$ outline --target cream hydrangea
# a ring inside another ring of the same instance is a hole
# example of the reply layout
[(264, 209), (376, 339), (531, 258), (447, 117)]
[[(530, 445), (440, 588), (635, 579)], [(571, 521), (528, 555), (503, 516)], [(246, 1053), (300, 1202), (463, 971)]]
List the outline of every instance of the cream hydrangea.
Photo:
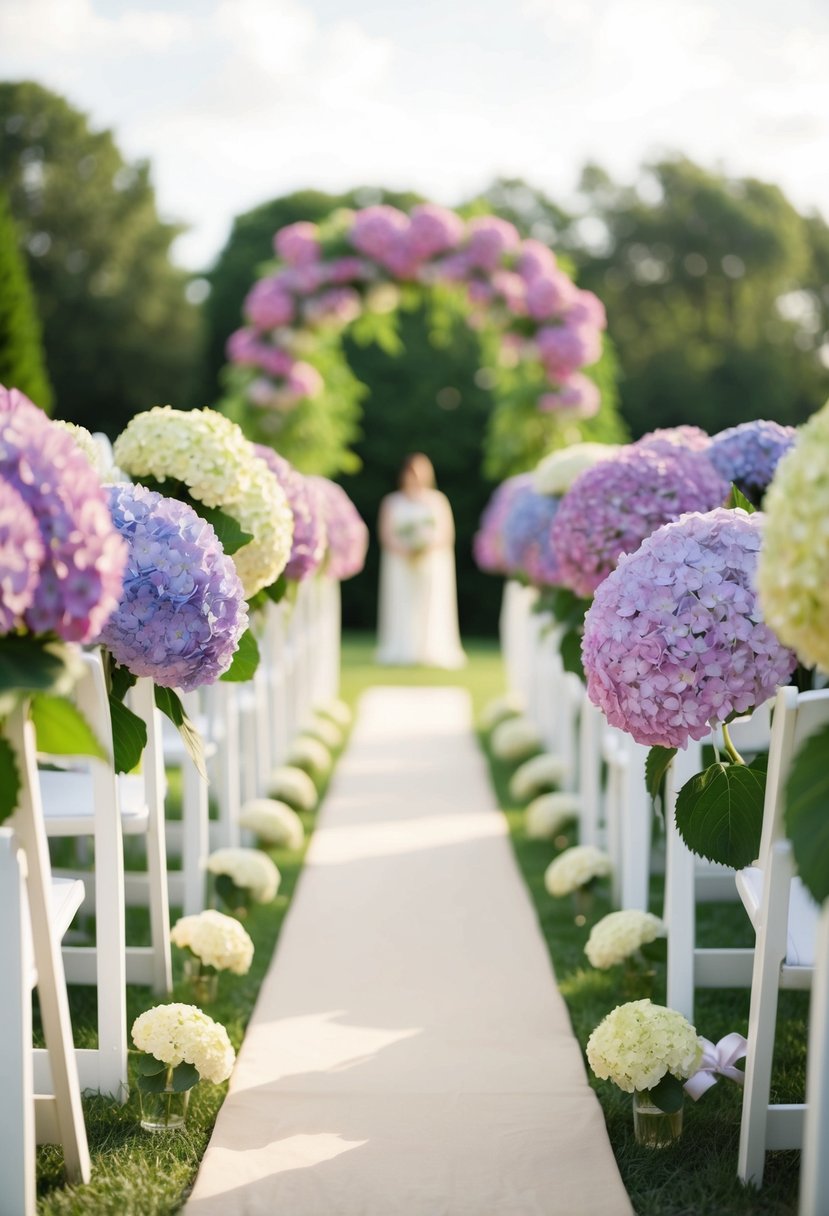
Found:
[(254, 953), (254, 945), (248, 933), (235, 918), (227, 916), (217, 911), (208, 909), (200, 913), (180, 918), (173, 927), (170, 934), (170, 941), (180, 948), (188, 950), (205, 965), (220, 970), (228, 970), (237, 975), (245, 975), (249, 971)]
[(494, 754), (498, 759), (516, 762), (526, 758), (540, 749), (541, 741), (536, 725), (528, 718), (522, 715), (509, 718), (499, 722), (492, 732), (490, 739), (490, 745)]
[(577, 795), (563, 792), (541, 794), (528, 805), (525, 814), (525, 832), (530, 839), (552, 839), (572, 820), (580, 815), (580, 801)]
[(764, 619), (784, 644), (792, 648), (803, 663), (829, 672), (829, 481), (829, 407), (829, 402), (799, 429), (796, 444), (779, 462), (764, 500), (765, 524), (757, 571), (757, 586)]
[(284, 801), (297, 810), (309, 812), (315, 809), (318, 798), (315, 784), (309, 775), (302, 769), (289, 765), (282, 765), (273, 770), (270, 780), (270, 792), (274, 798)]
[(542, 753), (524, 762), (512, 776), (509, 787), (510, 797), (517, 802), (524, 802), (543, 791), (559, 785), (565, 780), (569, 772), (569, 765), (562, 757), (549, 753)]
[(287, 760), (290, 765), (303, 769), (318, 779), (324, 776), (331, 768), (331, 756), (325, 745), (319, 739), (306, 735), (299, 735), (292, 743), (288, 751)]
[(574, 444), (566, 448), (555, 451), (543, 458), (533, 473), (533, 486), (537, 493), (557, 497), (566, 493), (577, 476), (600, 461), (614, 456), (619, 450), (618, 445), (587, 442)]
[(276, 580), (290, 557), (294, 520), (285, 492), (277, 479), (246, 438), (238, 425), (211, 409), (180, 411), (164, 405), (135, 416), (116, 441), (114, 451), (117, 464), (137, 480), (149, 476), (160, 482), (169, 478), (184, 483), (191, 497), (209, 507), (219, 508), (233, 518), (254, 538), (232, 555), (247, 598)]
[(174, 1068), (183, 1062), (193, 1065), (203, 1080), (219, 1083), (230, 1077), (235, 1061), (235, 1053), (224, 1027), (212, 1019), (196, 1006), (178, 1003), (171, 1003), (153, 1007), (140, 1015), (132, 1025), (132, 1039), (137, 1049)]
[(489, 733), (501, 722), (506, 719), (518, 716), (522, 713), (522, 706), (518, 697), (513, 694), (507, 694), (490, 700), (482, 710), (479, 720), (480, 727), (485, 733)]
[(303, 734), (318, 739), (330, 752), (342, 747), (343, 737), (341, 730), (334, 722), (324, 718), (314, 717), (304, 727)]
[(609, 1079), (626, 1092), (649, 1090), (656, 1086), (668, 1072), (678, 1079), (686, 1079), (696, 1072), (702, 1059), (702, 1045), (693, 1026), (678, 1012), (644, 999), (617, 1006), (594, 1030), (588, 1039), (586, 1051), (591, 1068), (597, 1077)]
[(263, 904), (270, 903), (277, 893), (281, 879), (280, 873), (271, 859), (260, 850), (245, 848), (223, 848), (215, 851), (208, 857), (207, 870), (214, 875), (227, 875), (238, 888), (248, 891), (254, 902)]
[(242, 806), (239, 817), (240, 826), (253, 832), (263, 844), (294, 850), (300, 849), (303, 845), (305, 836), (302, 822), (294, 810), (285, 803), (275, 799), (254, 799), (247, 802)]
[(610, 858), (602, 851), (592, 845), (578, 845), (565, 850), (547, 866), (544, 878), (545, 887), (549, 894), (555, 897), (565, 896), (596, 878), (608, 876), (612, 870)]
[(605, 970), (626, 960), (645, 944), (665, 935), (665, 925), (660, 918), (648, 912), (632, 909), (626, 909), (608, 914), (592, 927), (585, 949), (585, 953), (590, 963), (596, 968)]
[(317, 717), (321, 716), (330, 719), (344, 730), (348, 727), (352, 720), (352, 712), (347, 703), (340, 699), (335, 698), (315, 707), (314, 712)]

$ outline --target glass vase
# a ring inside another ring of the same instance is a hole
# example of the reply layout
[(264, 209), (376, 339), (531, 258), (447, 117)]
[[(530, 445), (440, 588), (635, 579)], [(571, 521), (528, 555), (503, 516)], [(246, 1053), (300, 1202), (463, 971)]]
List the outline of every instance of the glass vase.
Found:
[(190, 1094), (190, 1090), (177, 1091), (170, 1087), (158, 1092), (146, 1092), (139, 1090), (141, 1113), (140, 1125), (143, 1130), (151, 1132), (170, 1132), (183, 1130), (185, 1126)]
[(670, 1113), (663, 1111), (652, 1102), (649, 1091), (635, 1091), (633, 1097), (634, 1137), (638, 1144), (652, 1148), (663, 1148), (672, 1144), (680, 1138), (683, 1124), (683, 1109)]
[(571, 895), (575, 924), (580, 927), (585, 925), (593, 910), (594, 894), (590, 885), (585, 885), (574, 888)]
[(184, 962), (184, 975), (190, 986), (194, 998), (194, 1002), (200, 1006), (213, 1003), (217, 999), (218, 989), (218, 972), (204, 970), (201, 961), (197, 958), (187, 958)]

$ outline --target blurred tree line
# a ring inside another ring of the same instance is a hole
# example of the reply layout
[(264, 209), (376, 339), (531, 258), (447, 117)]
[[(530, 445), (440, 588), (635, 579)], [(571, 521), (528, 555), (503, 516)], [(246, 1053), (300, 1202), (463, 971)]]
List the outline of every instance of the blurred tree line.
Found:
[[(755, 417), (798, 424), (829, 396), (829, 227), (819, 215), (801, 215), (777, 186), (748, 178), (734, 179), (675, 156), (643, 168), (634, 184), (614, 182), (598, 165), (584, 168), (576, 204), (567, 207), (524, 181), (499, 180), (460, 210), (493, 210), (566, 256), (579, 282), (604, 300), (618, 362), (621, 417), (634, 437), (653, 427), (692, 421), (712, 431)], [(406, 209), (419, 199), (415, 194), (362, 189), (335, 196), (308, 190), (270, 201), (236, 218), (227, 244), (206, 276), (211, 291), (200, 309), (188, 301), (188, 278), (168, 257), (178, 227), (159, 221), (147, 164), (126, 164), (109, 132), (92, 132), (85, 118), (61, 98), (34, 84), (0, 84), (0, 166), (38, 310), (56, 413), (114, 435), (134, 412), (166, 400), (181, 407), (215, 403), (221, 396), (225, 338), (240, 324), (242, 302), (260, 266), (271, 258), (274, 230), (297, 219), (322, 220), (334, 209), (384, 201)], [(420, 310), (401, 314), (404, 351), (397, 357), (347, 338), (352, 370), (367, 388), (358, 454), (363, 472), (341, 479), (370, 523), (406, 451), (427, 450), (456, 511), (462, 622), (469, 633), (491, 629), (497, 608), (497, 585), (473, 570), (469, 542), (491, 487), (481, 478), (481, 438), (491, 410), (490, 381), (476, 336), (459, 323), (435, 346), (429, 317)], [(372, 553), (368, 572), (346, 588), (347, 622), (367, 627), (373, 624), (377, 553)], [(11, 239), (0, 210), (0, 245)], [(0, 367), (7, 337), (0, 323)]]

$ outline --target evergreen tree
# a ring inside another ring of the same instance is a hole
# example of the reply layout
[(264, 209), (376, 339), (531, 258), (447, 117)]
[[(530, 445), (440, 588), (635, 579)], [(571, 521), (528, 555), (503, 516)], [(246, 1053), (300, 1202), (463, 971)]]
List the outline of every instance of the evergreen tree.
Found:
[(44, 365), (40, 325), (37, 315), (35, 301), (27, 275), (24, 259), (18, 247), (18, 236), (5, 194), (0, 191), (0, 384), (17, 388), (39, 406), (48, 411), (52, 400), (51, 388)]

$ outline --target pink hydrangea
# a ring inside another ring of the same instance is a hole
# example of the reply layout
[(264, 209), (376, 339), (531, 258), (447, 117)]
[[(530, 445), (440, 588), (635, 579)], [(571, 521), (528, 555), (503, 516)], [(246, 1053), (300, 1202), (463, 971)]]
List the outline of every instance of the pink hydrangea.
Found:
[(263, 340), (253, 331), (247, 328), (242, 328), (231, 334), (227, 341), (226, 352), (230, 361), (242, 366), (256, 367), (275, 377), (283, 377), (289, 374), (294, 365), (294, 359), (286, 352)]
[(563, 583), (584, 599), (590, 597), (615, 566), (622, 553), (632, 553), (654, 530), (690, 511), (707, 511), (724, 503), (729, 487), (703, 455), (679, 448), (662, 450), (632, 445), (614, 457), (603, 461), (579, 475), (563, 498), (553, 525), (553, 545), (558, 559)]
[(466, 249), (466, 257), (472, 266), (488, 271), (494, 270), (500, 265), (505, 254), (513, 252), (519, 248), (521, 241), (518, 231), (510, 222), (494, 215), (474, 217), (468, 224), (468, 237)]
[(478, 568), (485, 572), (496, 574), (507, 574), (507, 566), (504, 547), (504, 522), (508, 514), (513, 498), (519, 494), (527, 487), (532, 487), (533, 481), (532, 474), (526, 473), (510, 477), (496, 487), (482, 514), (478, 531), (473, 540), (473, 555)]
[(0, 479), (0, 634), (5, 635), (14, 629), (34, 599), (45, 551), (37, 520), (23, 498), (10, 483)]
[(537, 278), (548, 275), (557, 270), (557, 264), (555, 255), (552, 250), (541, 242), (533, 239), (528, 239), (522, 243), (517, 265), (517, 271), (528, 283)]
[(333, 260), (327, 267), (327, 280), (332, 284), (337, 285), (371, 280), (376, 277), (376, 271), (372, 264), (365, 259), (354, 256), (345, 256)]
[(349, 237), (352, 244), (358, 251), (373, 259), (382, 263), (399, 247), (402, 239), (407, 235), (410, 225), (409, 217), (398, 209), (388, 205), (382, 204), (362, 209), (355, 214)]
[(24, 622), (35, 633), (55, 632), (66, 641), (86, 642), (95, 638), (120, 600), (127, 550), (112, 523), (98, 475), (68, 431), (56, 425), (18, 390), (0, 387), (0, 477), (15, 489), (36, 519), (44, 547), (44, 558), (33, 600), (25, 611)]
[(526, 299), (528, 315), (538, 322), (562, 316), (566, 313), (573, 301), (576, 289), (570, 278), (556, 266), (531, 279), (527, 286)]
[(369, 541), (368, 528), (348, 495), (338, 484), (324, 477), (314, 476), (307, 479), (319, 490), (328, 542), (327, 574), (341, 581), (353, 577), (363, 569)]
[(314, 574), (319, 568), (324, 558), (326, 549), (326, 538), (322, 507), (317, 488), (282, 456), (267, 446), (255, 444), (256, 453), (265, 461), (280, 483), (286, 494), (294, 519), (294, 530), (290, 557), (283, 573), (289, 579), (300, 581)]
[(512, 271), (498, 270), (491, 275), (491, 282), (494, 292), (503, 299), (509, 311), (515, 316), (526, 315), (526, 284), (520, 275)]
[(408, 235), (408, 245), (411, 252), (418, 260), (424, 260), (453, 249), (458, 245), (465, 232), (465, 223), (454, 211), (432, 204), (420, 204), (411, 209), (411, 224)]
[(274, 249), (278, 257), (290, 266), (297, 267), (305, 266), (318, 261), (321, 256), (321, 249), (319, 241), (319, 230), (316, 224), (308, 222), (298, 222), (281, 228), (274, 236)]
[(656, 530), (635, 553), (622, 556), (615, 571), (603, 581), (586, 616), (583, 649), (588, 695), (613, 725), (625, 730), (640, 744), (683, 748), (689, 739), (699, 740), (734, 713), (744, 713), (773, 696), (778, 685), (787, 683), (797, 661), (792, 652), (784, 648), (762, 618), (754, 586), (764, 516), (719, 508), (704, 514), (694, 512)]
[(466, 253), (456, 253), (435, 262), (430, 269), (431, 275), (437, 281), (457, 283), (466, 281), (472, 273), (472, 264)]
[(567, 323), (573, 325), (586, 325), (603, 331), (607, 326), (606, 310), (601, 300), (592, 292), (577, 288), (567, 307), (566, 316)]
[(596, 362), (601, 353), (601, 340), (599, 331), (590, 326), (565, 324), (561, 326), (545, 326), (537, 332), (536, 341), (542, 363), (553, 380), (565, 379), (582, 367)]
[(338, 286), (330, 288), (307, 300), (303, 310), (304, 319), (312, 325), (328, 323), (339, 325), (346, 325), (360, 316), (362, 309), (362, 301), (358, 292), (351, 287)]
[(298, 361), (291, 367), (286, 380), (287, 391), (298, 399), (315, 397), (324, 389), (324, 380), (315, 367), (303, 361)]
[(267, 277), (257, 281), (248, 293), (244, 303), (244, 312), (249, 321), (260, 330), (268, 330), (290, 325), (295, 316), (294, 300), (273, 277)]
[(538, 400), (538, 408), (543, 412), (556, 412), (571, 413), (580, 418), (594, 417), (600, 409), (601, 394), (597, 385), (588, 377), (579, 373), (574, 373), (562, 384), (556, 392), (542, 394)]

